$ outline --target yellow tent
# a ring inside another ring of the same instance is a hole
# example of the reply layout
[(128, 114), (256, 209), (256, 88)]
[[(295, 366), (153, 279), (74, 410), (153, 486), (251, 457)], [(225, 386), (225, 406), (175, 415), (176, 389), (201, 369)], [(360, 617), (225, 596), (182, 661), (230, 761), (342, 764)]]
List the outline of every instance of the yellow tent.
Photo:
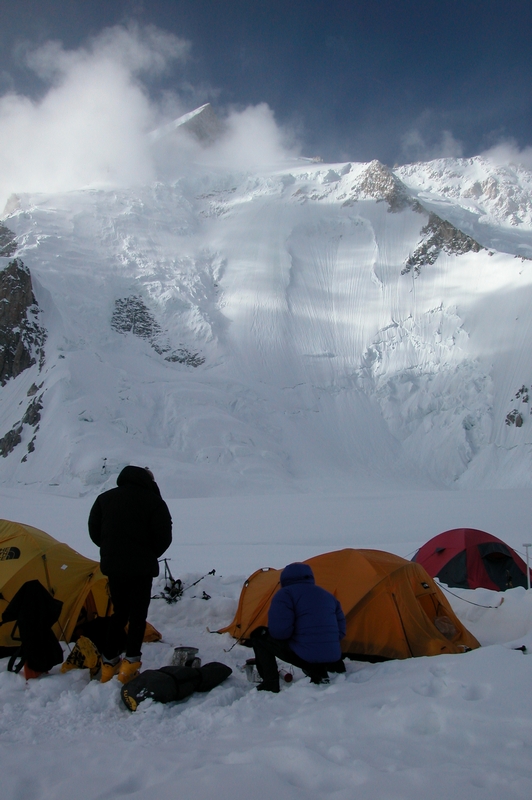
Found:
[[(330, 591), (340, 602), (347, 621), (347, 634), (342, 643), (342, 652), (349, 657), (377, 660), (462, 652), (479, 647), (479, 643), (457, 618), (442, 592), (420, 565), (384, 551), (345, 549), (320, 555), (305, 561), (313, 570), (316, 584)], [(247, 641), (255, 628), (267, 624), (268, 611), (272, 597), (280, 587), (280, 570), (266, 568), (257, 571), (244, 583), (235, 617), (229, 625), (217, 632), (228, 632), (239, 641)]]
[[(86, 558), (42, 531), (30, 526), (7, 520), (0, 520), (0, 617), (17, 591), (26, 581), (37, 579), (57, 599), (63, 602), (62, 614), (53, 629), (58, 639), (71, 640), (78, 621), (89, 621), (98, 616), (107, 616), (112, 610), (107, 588), (107, 579), (102, 573), (98, 562)], [(18, 647), (21, 643), (11, 638), (14, 624), (0, 625), (0, 647)]]

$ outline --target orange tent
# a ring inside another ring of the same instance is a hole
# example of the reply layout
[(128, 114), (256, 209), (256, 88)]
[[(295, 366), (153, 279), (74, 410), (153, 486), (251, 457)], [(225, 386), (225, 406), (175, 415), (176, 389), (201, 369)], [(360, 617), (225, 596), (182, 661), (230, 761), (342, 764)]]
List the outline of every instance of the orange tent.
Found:
[[(313, 570), (316, 583), (331, 592), (340, 602), (347, 621), (347, 634), (342, 643), (342, 653), (349, 657), (374, 661), (461, 652), (480, 647), (479, 643), (457, 618), (442, 592), (420, 565), (384, 551), (345, 549), (320, 555), (305, 561)], [(240, 641), (245, 643), (254, 629), (267, 624), (268, 611), (272, 597), (280, 587), (280, 570), (266, 568), (254, 572), (244, 584), (235, 617), (229, 625), (217, 632), (227, 632)]]
[[(0, 520), (0, 616), (21, 586), (27, 581), (37, 579), (57, 599), (64, 603), (58, 622), (53, 629), (58, 639), (70, 641), (78, 623), (111, 613), (112, 609), (107, 588), (108, 580), (101, 572), (99, 563), (83, 556), (39, 529), (12, 521)], [(13, 624), (0, 625), (0, 647), (19, 647), (20, 641), (12, 639)]]

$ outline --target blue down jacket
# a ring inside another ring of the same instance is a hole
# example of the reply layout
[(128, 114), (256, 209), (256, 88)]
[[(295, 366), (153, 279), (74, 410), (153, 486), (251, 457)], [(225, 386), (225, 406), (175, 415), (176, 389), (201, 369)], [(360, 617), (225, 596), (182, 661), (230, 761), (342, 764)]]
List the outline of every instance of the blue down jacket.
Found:
[(339, 602), (331, 593), (316, 585), (312, 569), (307, 564), (294, 563), (287, 566), (280, 575), (281, 589), (273, 596), (268, 617), (269, 634), (274, 638), (288, 641), (290, 648), (301, 658), (310, 663), (321, 663), (334, 662), (341, 658), (340, 640), (344, 638), (346, 631), (346, 621)]

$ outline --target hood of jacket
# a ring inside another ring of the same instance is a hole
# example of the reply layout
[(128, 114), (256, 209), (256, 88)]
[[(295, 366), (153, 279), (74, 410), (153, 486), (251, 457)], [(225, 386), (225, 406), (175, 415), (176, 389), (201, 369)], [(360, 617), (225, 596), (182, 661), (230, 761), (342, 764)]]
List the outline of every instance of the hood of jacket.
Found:
[(305, 563), (296, 562), (286, 566), (282, 572), (280, 578), (280, 582), (282, 587), (300, 583), (309, 584), (314, 584), (315, 582), (313, 573), (311, 567)]
[(117, 478), (117, 486), (121, 487), (128, 484), (145, 487), (153, 491), (154, 493), (159, 494), (159, 491), (157, 485), (145, 468), (131, 465), (125, 467), (120, 473)]

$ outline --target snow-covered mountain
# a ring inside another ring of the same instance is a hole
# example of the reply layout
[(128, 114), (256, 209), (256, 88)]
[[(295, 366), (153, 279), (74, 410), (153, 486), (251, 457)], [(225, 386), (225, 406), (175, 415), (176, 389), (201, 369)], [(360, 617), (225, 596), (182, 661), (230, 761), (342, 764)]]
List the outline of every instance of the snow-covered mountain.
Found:
[(12, 196), (0, 226), (0, 340), (5, 364), (0, 391), (0, 476), (3, 485), (29, 484), (74, 496), (111, 486), (121, 465), (132, 462), (152, 467), (167, 497), (297, 491), (355, 487), (531, 486), (532, 295), (532, 174), (519, 167), (501, 167), (479, 157), (465, 160), (447, 159), (390, 170), (379, 163), (325, 165), (299, 160), (248, 174), (197, 166), (179, 181), (127, 189), (89, 189), (55, 195)]
[(205, 145), (211, 144), (222, 135), (225, 129), (224, 124), (215, 113), (210, 103), (206, 103), (193, 111), (189, 112), (166, 124), (156, 129), (149, 134), (149, 138), (152, 143), (160, 141), (168, 137), (172, 137), (181, 132), (185, 132), (190, 135), (199, 142)]

